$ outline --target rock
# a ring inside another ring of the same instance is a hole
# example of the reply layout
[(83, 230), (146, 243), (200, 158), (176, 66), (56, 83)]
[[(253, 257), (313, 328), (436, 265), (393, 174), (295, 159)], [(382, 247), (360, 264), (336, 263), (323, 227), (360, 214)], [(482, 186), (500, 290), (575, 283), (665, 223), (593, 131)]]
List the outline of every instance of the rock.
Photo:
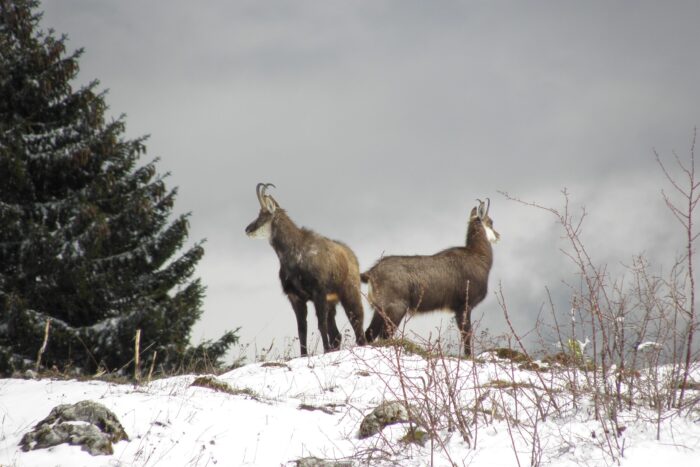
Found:
[[(410, 418), (404, 403), (400, 401), (393, 401), (387, 402), (385, 401), (377, 407), (368, 415), (364, 418), (360, 425), (359, 436), (360, 439), (366, 438), (378, 433), (385, 427), (389, 425), (404, 422), (408, 422)], [(409, 405), (409, 410), (414, 411)]]
[(352, 461), (338, 461), (322, 459), (314, 457), (304, 457), (306, 458), (301, 458), (296, 461), (296, 467), (352, 467)]
[(81, 448), (93, 455), (113, 454), (112, 443), (124, 440), (128, 440), (128, 436), (117, 418), (109, 409), (98, 403), (87, 400), (72, 404), (66, 404), (55, 407), (46, 418), (35, 425), (34, 429), (23, 436), (20, 445), (24, 451), (46, 448), (64, 443), (81, 446)]

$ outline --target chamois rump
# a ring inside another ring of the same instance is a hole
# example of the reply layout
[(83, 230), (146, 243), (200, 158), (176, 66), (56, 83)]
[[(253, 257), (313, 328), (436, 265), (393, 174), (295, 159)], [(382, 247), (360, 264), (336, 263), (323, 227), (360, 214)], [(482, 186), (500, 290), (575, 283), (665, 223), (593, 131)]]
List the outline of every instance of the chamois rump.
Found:
[(449, 248), (429, 256), (390, 256), (379, 259), (372, 268), (360, 275), (362, 282), (369, 283), (368, 299), (374, 310), (374, 314), (365, 336), (368, 343), (378, 337), (389, 338), (407, 312), (423, 312), (444, 309), (453, 310), (464, 345), (464, 354), (471, 355), (471, 310), (486, 297), (488, 278), (493, 260), (492, 244), (501, 237), (493, 228), (493, 222), (488, 213), (490, 204), (487, 198), (488, 205), (478, 199), (479, 205), (471, 210), (465, 246)]
[(301, 356), (307, 355), (307, 301), (312, 301), (315, 308), (324, 352), (340, 349), (341, 336), (335, 321), (336, 305), (339, 301), (343, 307), (355, 334), (357, 344), (362, 346), (366, 343), (363, 331), (363, 308), (361, 298), (360, 278), (358, 261), (352, 250), (343, 243), (326, 238), (308, 229), (297, 227), (284, 210), (271, 195), (266, 194), (266, 189), (275, 185), (259, 183), (255, 189), (260, 206), (258, 217), (245, 228), (248, 237), (259, 238), (267, 238), (277, 255), (280, 263), (279, 276), (283, 290), (292, 305), (296, 316)]

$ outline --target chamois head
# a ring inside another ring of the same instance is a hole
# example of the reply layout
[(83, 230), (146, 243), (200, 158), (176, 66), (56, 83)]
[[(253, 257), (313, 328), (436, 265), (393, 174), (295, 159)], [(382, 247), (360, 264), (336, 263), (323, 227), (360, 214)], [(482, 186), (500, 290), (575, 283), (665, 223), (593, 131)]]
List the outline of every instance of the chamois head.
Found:
[(469, 229), (471, 230), (473, 225), (481, 224), (483, 227), (488, 241), (495, 244), (500, 238), (500, 234), (493, 229), (493, 221), (489, 216), (490, 200), (486, 197), (486, 203), (478, 199), (479, 205), (473, 208), (471, 212)]
[(271, 195), (266, 194), (266, 190), (270, 187), (275, 187), (275, 185), (270, 183), (258, 183), (256, 187), (256, 194), (261, 207), (257, 218), (248, 225), (245, 230), (247, 235), (252, 238), (260, 238), (269, 239), (271, 235), (271, 225), (274, 214), (279, 207), (279, 205)]

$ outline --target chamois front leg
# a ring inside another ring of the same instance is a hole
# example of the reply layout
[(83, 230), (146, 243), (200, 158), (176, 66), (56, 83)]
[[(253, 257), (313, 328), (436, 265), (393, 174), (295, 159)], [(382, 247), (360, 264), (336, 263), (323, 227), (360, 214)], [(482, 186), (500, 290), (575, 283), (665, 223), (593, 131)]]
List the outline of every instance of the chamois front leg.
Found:
[(316, 312), (319, 332), (320, 332), (324, 350), (324, 352), (329, 352), (331, 349), (328, 337), (328, 304), (326, 296), (326, 293), (317, 293), (313, 298), (314, 305)]
[(363, 323), (364, 313), (359, 289), (352, 289), (344, 294), (341, 298), (341, 302), (356, 337), (356, 344), (361, 346), (366, 344), (367, 342), (363, 328)]
[(336, 307), (335, 303), (327, 302), (328, 316), (327, 325), (329, 336), (329, 342), (331, 350), (339, 350), (342, 338), (337, 326), (335, 319), (336, 311)]
[(465, 305), (456, 310), (455, 318), (457, 323), (457, 327), (460, 333), (460, 336), (462, 340), (464, 349), (464, 355), (468, 357), (471, 356), (471, 343), (472, 339), (471, 316), (471, 312), (472, 308), (467, 305)]
[(299, 342), (300, 344), (300, 356), (307, 356), (307, 308), (306, 301), (301, 298), (297, 295), (293, 293), (288, 293), (287, 296), (294, 310), (297, 322)]

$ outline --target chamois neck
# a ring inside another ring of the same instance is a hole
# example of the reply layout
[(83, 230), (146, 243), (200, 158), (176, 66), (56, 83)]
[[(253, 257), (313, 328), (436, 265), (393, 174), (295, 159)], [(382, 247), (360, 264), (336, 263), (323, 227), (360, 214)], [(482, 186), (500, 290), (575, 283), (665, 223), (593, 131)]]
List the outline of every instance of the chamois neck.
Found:
[(488, 263), (492, 264), (492, 247), (486, 235), (485, 229), (480, 221), (471, 221), (468, 228), (466, 242), (466, 248), (470, 251), (480, 255), (485, 258)]
[(296, 249), (302, 242), (302, 231), (289, 217), (284, 210), (278, 209), (275, 213), (271, 223), (271, 231), (270, 242), (273, 248), (277, 253), (279, 257), (285, 256), (289, 252)]

